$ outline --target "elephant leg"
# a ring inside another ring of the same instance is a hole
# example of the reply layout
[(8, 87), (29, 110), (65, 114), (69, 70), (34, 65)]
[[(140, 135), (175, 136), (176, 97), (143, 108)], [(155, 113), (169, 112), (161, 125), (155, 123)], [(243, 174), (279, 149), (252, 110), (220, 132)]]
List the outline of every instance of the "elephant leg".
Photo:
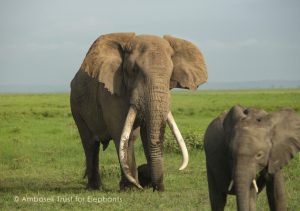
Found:
[(99, 189), (102, 185), (99, 172), (99, 150), (100, 142), (94, 137), (93, 137), (92, 133), (82, 118), (77, 114), (73, 114), (76, 123), (78, 128), (81, 139), (85, 154), (86, 160), (86, 169), (85, 176), (89, 177), (88, 178), (88, 181), (87, 188), (95, 189)]
[(138, 171), (139, 169), (138, 173), (139, 181), (143, 188), (144, 187), (149, 187), (149, 189), (152, 185), (151, 174), (150, 161), (150, 157), (148, 145), (147, 138), (146, 128), (143, 124), (140, 129), (141, 138), (143, 146), (144, 152), (147, 162), (147, 164), (142, 164), (144, 165), (139, 166)]
[(147, 130), (145, 125), (142, 125), (140, 130), (141, 138), (143, 146), (144, 152), (147, 162), (147, 164), (150, 164), (150, 156), (148, 143), (147, 138), (147, 132), (146, 132)]
[[(137, 129), (133, 131), (132, 132), (129, 139), (128, 146), (128, 164), (132, 175), (138, 182), (138, 175), (135, 158), (134, 147), (135, 140), (137, 139), (138, 135), (138, 129)], [(136, 186), (130, 183), (126, 177), (123, 172), (121, 167), (120, 165), (121, 173), (121, 179), (119, 183), (120, 190), (125, 190), (128, 188), (130, 189)], [(119, 140), (114, 142), (115, 144), (116, 149), (119, 159)]]
[(226, 204), (227, 196), (227, 194), (222, 191), (218, 185), (213, 172), (210, 168), (211, 167), (207, 166), (207, 172), (209, 191), (209, 195), (211, 207), (212, 211), (223, 211)]
[(286, 200), (284, 190), (284, 180), (282, 170), (279, 170), (272, 176), (267, 180), (266, 187), (267, 194), (270, 210), (275, 211), (287, 210), (286, 204)]

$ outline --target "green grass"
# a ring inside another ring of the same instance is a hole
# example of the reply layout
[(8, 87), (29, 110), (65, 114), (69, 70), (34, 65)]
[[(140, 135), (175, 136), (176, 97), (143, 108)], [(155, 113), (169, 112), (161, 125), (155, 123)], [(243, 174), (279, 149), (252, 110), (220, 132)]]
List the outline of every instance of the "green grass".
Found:
[[(89, 191), (85, 189), (85, 179), (83, 179), (84, 165), (84, 156), (77, 130), (70, 113), (68, 94), (30, 94), (26, 95), (12, 94), (0, 94), (0, 210), (55, 210), (59, 209), (66, 210), (186, 210), (210, 210), (209, 203), (205, 164), (205, 156), (203, 150), (203, 134), (207, 126), (212, 119), (235, 104), (265, 108), (268, 111), (274, 111), (281, 107), (293, 107), (300, 115), (300, 89), (290, 90), (218, 91), (186, 92), (172, 93), (172, 111), (175, 118), (187, 143), (190, 155), (190, 161), (187, 169), (181, 172), (177, 170), (181, 162), (181, 157), (169, 130), (167, 131), (164, 158), (166, 191), (162, 193), (153, 193), (151, 189), (140, 191), (118, 192), (118, 184), (120, 175), (119, 166), (115, 149), (112, 143), (105, 152), (100, 152), (100, 165), (104, 191)], [(299, 210), (300, 186), (300, 155), (298, 154), (284, 170), (288, 206), (289, 210)], [(136, 155), (138, 164), (143, 164), (145, 160), (140, 141), (136, 141)], [(268, 210), (265, 193), (259, 194), (258, 210)], [(235, 198), (231, 195), (228, 199), (227, 210), (235, 210)], [(41, 200), (50, 200), (50, 202), (21, 201), (27, 197), (35, 197)], [(18, 196), (19, 202), (14, 201)]]

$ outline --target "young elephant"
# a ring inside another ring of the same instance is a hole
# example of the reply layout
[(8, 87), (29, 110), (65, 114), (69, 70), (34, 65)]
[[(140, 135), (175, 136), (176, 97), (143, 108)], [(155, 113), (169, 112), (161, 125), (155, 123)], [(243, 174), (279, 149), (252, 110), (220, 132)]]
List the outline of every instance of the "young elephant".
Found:
[(285, 166), (288, 162), (300, 149), (300, 119), (294, 111), (290, 109), (283, 109), (277, 112), (268, 114), (263, 110), (254, 109), (250, 108), (246, 109), (240, 106), (234, 106), (228, 113), (224, 113), (212, 121), (207, 129), (204, 137), (208, 180), (210, 201), (212, 210), (224, 210), (227, 194), (235, 194), (237, 197), (237, 207), (239, 211), (255, 210), (257, 193), (261, 191), (266, 185), (269, 206), (271, 210), (286, 210), (283, 175), (281, 168)]

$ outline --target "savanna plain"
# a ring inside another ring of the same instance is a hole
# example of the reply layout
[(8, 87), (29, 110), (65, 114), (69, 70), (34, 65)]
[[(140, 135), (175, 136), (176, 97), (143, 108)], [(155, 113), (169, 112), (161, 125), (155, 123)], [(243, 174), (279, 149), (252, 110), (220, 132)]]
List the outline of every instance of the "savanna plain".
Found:
[[(84, 167), (84, 155), (77, 129), (70, 113), (69, 94), (0, 94), (0, 210), (141, 210), (210, 210), (203, 144), (203, 136), (206, 128), (213, 118), (237, 103), (247, 107), (259, 107), (271, 112), (284, 107), (291, 107), (300, 114), (300, 89), (282, 89), (280, 90), (254, 90), (224, 91), (172, 92), (172, 112), (187, 144), (190, 157), (189, 166), (183, 171), (178, 171), (181, 161), (181, 155), (173, 137), (167, 128), (165, 137), (164, 150), (165, 185), (166, 191), (162, 193), (155, 192), (151, 189), (119, 192), (120, 169), (113, 141), (105, 151), (100, 150), (100, 166), (103, 185), (103, 189), (98, 191), (85, 190)], [(288, 210), (300, 210), (300, 152), (284, 169), (285, 182)], [(136, 158), (138, 165), (145, 163), (141, 141), (137, 140), (135, 144)], [(263, 191), (258, 197), (257, 210), (268, 210), (266, 196)], [(235, 197), (229, 195), (226, 210), (236, 210)]]

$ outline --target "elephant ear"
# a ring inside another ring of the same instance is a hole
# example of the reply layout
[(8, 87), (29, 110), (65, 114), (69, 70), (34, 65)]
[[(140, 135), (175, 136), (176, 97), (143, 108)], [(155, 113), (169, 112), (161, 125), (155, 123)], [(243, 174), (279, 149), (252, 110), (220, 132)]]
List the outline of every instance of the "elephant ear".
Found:
[(98, 38), (92, 45), (89, 50), (82, 64), (80, 69), (85, 72), (90, 76), (96, 79), (100, 82), (103, 83), (105, 88), (112, 94), (121, 95), (122, 90), (123, 86), (123, 82), (122, 63), (123, 51), (125, 44), (135, 36), (135, 33), (113, 33), (111, 34), (103, 35)]
[(208, 77), (207, 70), (202, 53), (200, 51), (195, 45), (188, 41), (170, 36), (166, 34), (163, 38), (167, 40), (174, 51), (174, 55), (172, 56), (173, 66), (173, 71), (170, 82), (170, 89), (175, 88), (184, 88), (189, 89), (196, 90), (198, 86), (206, 82)]
[(244, 114), (245, 108), (239, 105), (236, 105), (232, 107), (226, 116), (223, 122), (223, 127), (226, 134), (229, 134), (237, 122), (238, 121), (241, 119), (246, 117), (246, 116), (245, 112)]
[(300, 149), (300, 119), (297, 115), (296, 112), (291, 109), (282, 109), (281, 111), (271, 114), (267, 121), (272, 127), (271, 131), (272, 135), (271, 142), (272, 140), (272, 148), (270, 154), (268, 166), (268, 173), (273, 174), (280, 169), (286, 165), (295, 155)]

